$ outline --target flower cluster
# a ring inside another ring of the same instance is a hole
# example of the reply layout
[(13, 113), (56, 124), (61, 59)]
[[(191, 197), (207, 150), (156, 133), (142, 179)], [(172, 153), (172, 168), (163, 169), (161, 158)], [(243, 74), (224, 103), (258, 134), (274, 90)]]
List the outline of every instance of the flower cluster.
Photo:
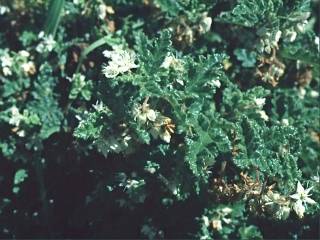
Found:
[(52, 52), (55, 47), (56, 47), (57, 43), (54, 39), (52, 35), (46, 35), (42, 30), (37, 37), (41, 40), (39, 44), (37, 45), (36, 50), (37, 52), (42, 53), (47, 53)]
[(172, 134), (174, 133), (175, 126), (172, 121), (173, 120), (168, 117), (164, 116), (158, 112), (150, 108), (149, 104), (147, 102), (147, 98), (146, 101), (141, 105), (135, 106), (133, 110), (134, 119), (140, 123), (141, 124), (146, 126), (150, 133), (156, 140), (159, 136), (159, 138), (168, 143), (170, 143)]
[(232, 212), (232, 209), (229, 207), (224, 207), (222, 208), (218, 208), (213, 215), (213, 216), (210, 220), (207, 216), (203, 216), (202, 218), (204, 222), (205, 226), (209, 227), (211, 223), (211, 225), (212, 229), (216, 231), (221, 231), (223, 227), (223, 224), (230, 224), (232, 221), (231, 217), (229, 216)]
[(110, 59), (110, 60), (107, 65), (103, 66), (103, 67), (102, 71), (106, 78), (114, 78), (120, 74), (128, 72), (132, 69), (137, 68), (138, 66), (135, 62), (136, 58), (135, 54), (133, 51), (129, 50), (124, 50), (120, 47), (115, 47), (113, 51), (106, 50), (102, 53), (105, 57)]
[(13, 58), (8, 55), (10, 54), (6, 53), (4, 55), (0, 57), (1, 66), (2, 68), (2, 72), (4, 76), (8, 76), (12, 75), (12, 71), (11, 68), (13, 64)]

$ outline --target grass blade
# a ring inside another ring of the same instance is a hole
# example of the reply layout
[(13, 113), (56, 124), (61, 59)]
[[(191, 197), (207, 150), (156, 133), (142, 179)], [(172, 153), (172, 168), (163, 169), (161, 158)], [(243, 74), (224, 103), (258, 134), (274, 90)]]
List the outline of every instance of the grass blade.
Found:
[(76, 69), (76, 73), (78, 73), (83, 62), (86, 57), (89, 53), (93, 51), (97, 48), (103, 45), (107, 44), (110, 46), (112, 46), (118, 43), (119, 41), (115, 39), (114, 39), (109, 35), (102, 38), (101, 38), (94, 42), (83, 51), (80, 57), (79, 62)]
[(48, 35), (50, 34), (54, 36), (57, 30), (60, 20), (63, 8), (64, 8), (65, 0), (51, 0), (49, 4), (48, 15), (48, 17), (47, 17), (44, 29), (45, 33)]

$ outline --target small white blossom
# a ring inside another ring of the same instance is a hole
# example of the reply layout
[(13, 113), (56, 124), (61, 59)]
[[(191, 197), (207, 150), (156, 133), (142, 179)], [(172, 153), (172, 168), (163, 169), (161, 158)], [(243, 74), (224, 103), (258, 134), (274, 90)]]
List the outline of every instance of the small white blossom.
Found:
[(38, 36), (38, 37), (43, 40), (37, 45), (36, 50), (37, 52), (42, 53), (46, 52), (50, 52), (55, 48), (56, 44), (57, 44), (52, 35), (44, 35), (46, 34), (42, 31), (41, 31)]
[(264, 98), (255, 98), (254, 101), (256, 105), (260, 108), (262, 108), (265, 104), (266, 99)]
[(103, 20), (103, 18), (104, 20), (107, 14), (107, 8), (106, 10), (107, 6), (104, 4), (100, 4), (98, 7), (98, 17)]
[(34, 62), (30, 61), (29, 62), (23, 63), (21, 66), (25, 74), (28, 74), (32, 75), (34, 74), (36, 70)]
[(165, 130), (166, 131), (160, 132), (159, 137), (164, 141), (167, 143), (170, 143), (171, 139), (171, 133), (169, 131)]
[(211, 82), (215, 87), (220, 88), (221, 86), (221, 82), (218, 80), (212, 80)]
[(176, 82), (180, 84), (182, 86), (184, 86), (184, 81), (181, 79), (176, 79)]
[(320, 49), (320, 40), (319, 36), (316, 36), (314, 40), (314, 42), (317, 46), (318, 50), (319, 53)]
[(204, 225), (208, 227), (210, 225), (209, 218), (207, 216), (203, 216), (202, 219), (204, 223)]
[(4, 15), (6, 13), (10, 12), (10, 9), (6, 6), (1, 6), (0, 4), (0, 15)]
[(294, 211), (295, 211), (300, 218), (302, 218), (304, 214), (306, 206), (306, 204), (316, 204), (316, 202), (312, 199), (310, 198), (311, 194), (308, 193), (311, 191), (312, 187), (308, 188), (309, 189), (304, 189), (300, 182), (297, 183), (297, 188), (296, 193), (290, 196), (292, 199), (296, 200), (293, 206)]
[(319, 92), (314, 90), (311, 90), (310, 92), (310, 96), (314, 98), (320, 97), (319, 96)]
[(281, 37), (282, 33), (279, 29), (275, 35), (275, 42), (278, 43)]
[(289, 120), (284, 118), (284, 119), (281, 120), (281, 123), (285, 126), (289, 126)]
[(1, 60), (1, 65), (4, 69), (4, 67), (10, 67), (8, 68), (12, 67), (13, 63), (13, 59), (7, 54), (6, 54), (2, 56), (1, 55), (0, 62)]
[(213, 229), (218, 230), (216, 231), (220, 231), (222, 228), (222, 224), (221, 220), (217, 219), (213, 219), (212, 221), (212, 225)]
[(200, 23), (200, 30), (199, 28), (200, 33), (205, 33), (209, 31), (210, 31), (210, 30), (212, 23), (212, 18), (210, 17), (203, 17), (203, 18)]
[(20, 137), (25, 137), (25, 133), (26, 134), (24, 130), (21, 130), (17, 132), (17, 135)]
[(175, 126), (170, 118), (162, 116), (158, 116), (150, 131), (150, 132), (154, 138), (158, 138), (158, 137), (167, 143), (170, 143), (171, 139), (171, 136), (174, 132)]
[(31, 55), (30, 54), (29, 52), (25, 50), (21, 50), (20, 52), (19, 50), (19, 55), (23, 57), (27, 58)]
[(302, 201), (304, 203), (313, 204), (317, 203), (312, 199), (310, 197), (312, 195), (308, 193), (312, 190), (312, 187), (308, 188), (309, 189), (304, 189), (300, 182), (297, 183), (297, 188), (296, 193), (290, 196), (292, 198), (299, 201)]
[(224, 213), (226, 215), (231, 213), (232, 211), (233, 210), (229, 207), (225, 207), (222, 209), (222, 213)]
[(130, 69), (136, 68), (139, 66), (135, 64), (135, 58), (136, 60), (135, 54), (133, 51), (129, 50), (125, 50), (118, 48), (117, 48), (112, 51), (107, 50), (103, 52), (104, 56), (111, 59), (108, 63), (108, 65), (104, 66), (102, 71), (104, 75), (108, 78), (114, 78), (120, 74), (123, 73), (130, 71)]
[(182, 64), (181, 66), (181, 61), (172, 55), (167, 55), (169, 56), (166, 56), (163, 62), (160, 66), (160, 68), (170, 69), (168, 68), (172, 67), (177, 69), (181, 68)]
[(21, 114), (20, 114), (19, 110), (16, 106), (12, 106), (14, 107), (11, 107), (11, 117), (9, 121), (9, 124), (13, 125), (18, 127), (20, 124), (20, 123), (24, 118), (25, 117)]
[(268, 116), (264, 110), (261, 110), (257, 112), (259, 113), (261, 118), (265, 121), (268, 121), (269, 119), (269, 117)]
[(154, 122), (155, 121), (157, 117), (157, 112), (152, 109), (150, 109), (148, 104), (146, 104), (144, 105), (136, 106), (133, 110), (134, 119), (139, 121), (140, 123), (144, 124), (148, 121)]
[(300, 31), (298, 32), (303, 33), (304, 32), (306, 27), (308, 23), (307, 19), (306, 21), (305, 19), (302, 23), (298, 23), (296, 26), (297, 31)]
[(4, 75), (4, 76), (8, 76), (12, 75), (12, 72), (10, 68), (8, 67), (3, 67), (2, 71)]
[(290, 42), (294, 42), (297, 36), (297, 32), (293, 30), (288, 30), (286, 33), (286, 40)]
[(305, 211), (305, 207), (302, 202), (303, 201), (296, 201), (293, 206), (293, 209), (299, 217), (299, 218), (303, 218)]
[(230, 224), (232, 221), (232, 219), (230, 218), (222, 218), (222, 219), (226, 224)]

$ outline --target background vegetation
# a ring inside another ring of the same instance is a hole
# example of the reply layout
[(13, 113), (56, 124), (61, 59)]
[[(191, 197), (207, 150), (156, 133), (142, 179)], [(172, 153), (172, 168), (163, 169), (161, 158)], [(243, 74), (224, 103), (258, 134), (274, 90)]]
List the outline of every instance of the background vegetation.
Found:
[(0, 237), (5, 238), (125, 238), (276, 239), (302, 239), (319, 237), (320, 168), (319, 161), (320, 142), (319, 101), (320, 66), (319, 45), (319, 1), (301, 0), (53, 0), (0, 0)]

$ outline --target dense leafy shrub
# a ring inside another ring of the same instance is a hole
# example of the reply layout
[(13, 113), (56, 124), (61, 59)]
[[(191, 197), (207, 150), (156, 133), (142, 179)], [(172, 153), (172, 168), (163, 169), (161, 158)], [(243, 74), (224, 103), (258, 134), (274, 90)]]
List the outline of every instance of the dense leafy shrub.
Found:
[(7, 238), (37, 237), (142, 238), (258, 239), (267, 238), (316, 238), (318, 233), (320, 203), (319, 153), (320, 149), (319, 94), (320, 73), (318, 1), (302, 0), (98, 0), (83, 1), (2, 0), (0, 4), (0, 160), (0, 236)]

